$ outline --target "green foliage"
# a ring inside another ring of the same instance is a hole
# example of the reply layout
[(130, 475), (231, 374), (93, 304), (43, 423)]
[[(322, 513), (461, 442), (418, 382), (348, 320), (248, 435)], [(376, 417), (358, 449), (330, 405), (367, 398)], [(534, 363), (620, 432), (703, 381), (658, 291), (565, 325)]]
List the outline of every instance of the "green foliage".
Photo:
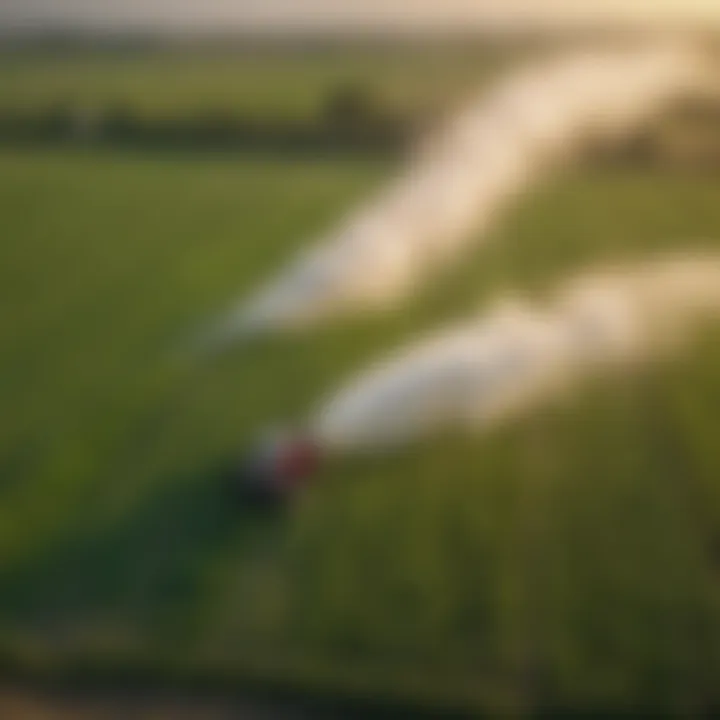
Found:
[(606, 380), (483, 437), (444, 438), (395, 456), (352, 461), (329, 468), (300, 505), (283, 518), (255, 517), (230, 505), (217, 486), (213, 466), (271, 420), (298, 417), (357, 368), (422, 330), (471, 311), (505, 288), (526, 288), (537, 294), (587, 265), (678, 246), (720, 232), (717, 178), (617, 171), (562, 178), (526, 199), (470, 263), (454, 269), (397, 315), (368, 318), (251, 348), (193, 377), (174, 363), (173, 349), (209, 316), (266, 276), (379, 182), (389, 168), (372, 162), (197, 157), (4, 151), (0, 156), (0, 207), (5, 237), (0, 246), (0, 379), (3, 400), (0, 439), (0, 650), (31, 667), (126, 665), (199, 675), (250, 677), (501, 711), (547, 706), (628, 707), (654, 705), (688, 713), (718, 701), (720, 608), (717, 582), (720, 462), (716, 446), (720, 384), (720, 343), (710, 334), (679, 362), (619, 381)]

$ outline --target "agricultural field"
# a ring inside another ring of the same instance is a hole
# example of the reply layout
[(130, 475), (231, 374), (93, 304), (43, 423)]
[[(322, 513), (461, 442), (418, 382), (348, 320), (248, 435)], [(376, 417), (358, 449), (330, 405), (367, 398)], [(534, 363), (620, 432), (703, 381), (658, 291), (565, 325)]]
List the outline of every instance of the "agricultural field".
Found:
[(0, 55), (0, 111), (38, 112), (68, 103), (84, 107), (112, 110), (120, 108), (140, 116), (160, 118), (197, 113), (225, 112), (283, 119), (313, 118), (321, 110), (326, 96), (341, 85), (352, 84), (370, 87), (380, 103), (399, 110), (441, 106), (475, 88), (481, 80), (510, 59), (510, 53), (464, 45), (454, 50), (447, 47), (367, 48), (361, 44), (347, 49), (337, 46), (279, 51), (136, 50), (70, 51), (59, 53), (7, 52)]
[[(227, 500), (215, 468), (272, 423), (298, 420), (349, 375), (409, 338), (477, 308), (506, 289), (541, 294), (553, 283), (604, 260), (640, 257), (668, 248), (717, 248), (720, 242), (720, 175), (635, 168), (592, 170), (559, 176), (519, 202), (487, 244), (395, 315), (368, 317), (244, 349), (200, 369), (187, 366), (183, 345), (205, 320), (265, 277), (393, 172), (389, 161), (340, 158), (312, 159), (191, 153), (17, 149), (0, 149), (0, 298), (0, 385), (0, 657), (5, 666), (44, 676), (63, 673), (265, 682), (307, 690), (492, 711), (652, 704), (688, 713), (720, 702), (715, 681), (720, 670), (720, 461), (716, 431), (720, 418), (720, 335), (710, 330), (682, 360), (622, 379), (598, 381), (538, 412), (478, 437), (449, 437), (392, 455), (340, 462), (328, 468), (299, 504), (280, 516), (257, 515)], [(251, 96), (254, 80), (239, 78), (238, 97)], [(304, 86), (290, 102), (301, 108), (313, 91)]]

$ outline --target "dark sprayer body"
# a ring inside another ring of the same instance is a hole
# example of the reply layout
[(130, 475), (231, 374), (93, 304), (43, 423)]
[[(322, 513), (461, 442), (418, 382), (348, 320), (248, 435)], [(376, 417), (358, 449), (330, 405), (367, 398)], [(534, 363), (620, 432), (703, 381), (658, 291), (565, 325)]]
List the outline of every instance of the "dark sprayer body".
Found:
[(227, 474), (227, 479), (234, 496), (244, 503), (267, 507), (282, 506), (293, 500), (308, 482), (311, 475), (318, 467), (320, 460), (320, 450), (310, 438), (281, 435), (264, 440), (232, 464)]

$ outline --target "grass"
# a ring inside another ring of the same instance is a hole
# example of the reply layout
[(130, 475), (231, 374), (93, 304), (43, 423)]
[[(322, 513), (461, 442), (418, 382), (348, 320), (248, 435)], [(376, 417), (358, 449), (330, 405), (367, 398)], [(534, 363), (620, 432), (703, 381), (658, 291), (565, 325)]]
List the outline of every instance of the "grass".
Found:
[(409, 337), (477, 307), (505, 287), (541, 289), (581, 268), (609, 258), (641, 256), (671, 246), (718, 247), (712, 233), (720, 233), (719, 178), (623, 170), (559, 178), (525, 199), (472, 261), (448, 274), (397, 315), (362, 319), (251, 349), (188, 379), (170, 350), (210, 314), (262, 278), (388, 175), (384, 163), (348, 159), (295, 162), (264, 158), (11, 151), (0, 153), (0, 206), (4, 237), (0, 247), (0, 379), (3, 401), (0, 417), (0, 651), (35, 668), (111, 663), (187, 674), (288, 681), (303, 686), (502, 711), (542, 707), (628, 707), (651, 704), (686, 713), (716, 703), (720, 615), (716, 562), (720, 511), (720, 458), (716, 446), (720, 401), (720, 336), (711, 334), (678, 363), (619, 381), (601, 383), (484, 437), (445, 438), (391, 457), (350, 461), (329, 469), (296, 509), (278, 519), (251, 516), (229, 505), (214, 484), (213, 465), (270, 422), (299, 416), (356, 369)]

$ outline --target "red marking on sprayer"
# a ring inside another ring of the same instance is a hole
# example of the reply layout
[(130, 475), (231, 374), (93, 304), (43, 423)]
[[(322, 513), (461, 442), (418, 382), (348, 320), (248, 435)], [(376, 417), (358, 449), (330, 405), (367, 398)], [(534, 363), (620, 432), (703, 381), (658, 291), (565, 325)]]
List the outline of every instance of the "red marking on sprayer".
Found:
[(276, 470), (277, 474), (282, 480), (284, 485), (289, 489), (301, 485), (317, 467), (319, 463), (319, 451), (316, 445), (308, 440), (294, 442), (285, 448), (279, 455), (277, 459)]

